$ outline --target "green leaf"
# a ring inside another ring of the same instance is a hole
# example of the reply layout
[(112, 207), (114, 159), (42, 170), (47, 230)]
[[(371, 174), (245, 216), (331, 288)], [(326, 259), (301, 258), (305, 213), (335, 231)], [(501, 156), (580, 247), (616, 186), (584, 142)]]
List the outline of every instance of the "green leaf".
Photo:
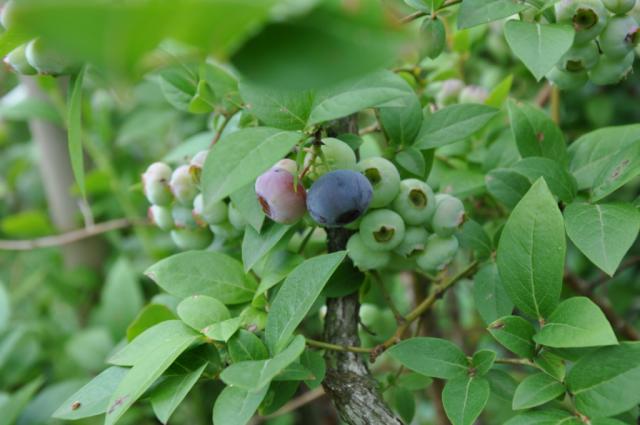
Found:
[(376, 72), (322, 91), (317, 94), (309, 119), (308, 125), (312, 125), (344, 117), (364, 109), (382, 106), (405, 106), (409, 100), (407, 96), (407, 83), (396, 74), (390, 71), (385, 70)]
[(640, 143), (635, 143), (623, 149), (619, 149), (615, 155), (613, 155), (603, 167), (601, 172), (594, 181), (592, 192), (591, 201), (596, 202), (612, 193), (640, 174)]
[(415, 142), (414, 147), (421, 149), (435, 148), (463, 140), (469, 137), (486, 125), (496, 114), (498, 110), (489, 106), (478, 104), (461, 104), (450, 106), (440, 110), (428, 116), (424, 119), (423, 124)]
[(161, 322), (169, 320), (173, 320), (177, 318), (169, 308), (161, 304), (150, 304), (145, 307), (131, 323), (127, 329), (127, 341), (131, 341), (147, 329)]
[(398, 82), (398, 86), (403, 86), (405, 93), (402, 98), (401, 103), (406, 106), (390, 107), (382, 107), (378, 109), (378, 113), (381, 125), (386, 135), (391, 143), (399, 146), (412, 144), (420, 130), (423, 120), (422, 106), (415, 92), (406, 81), (402, 80), (402, 83)]
[(133, 404), (162, 374), (183, 352), (199, 339), (199, 335), (193, 333), (187, 337), (186, 329), (183, 335), (170, 335), (164, 334), (155, 343), (154, 350), (149, 350), (147, 345), (146, 355), (134, 364), (121, 381), (109, 401), (105, 417), (105, 425), (114, 425)]
[(423, 42), (423, 49), (427, 57), (433, 59), (437, 58), (444, 50), (446, 42), (446, 32), (445, 27), (441, 19), (434, 15), (433, 17), (426, 17), (423, 21), (420, 27), (420, 36)]
[(398, 165), (410, 173), (425, 180), (427, 176), (427, 166), (425, 156), (425, 152), (433, 152), (433, 150), (421, 151), (413, 147), (407, 147), (396, 154), (395, 161)]
[(544, 180), (540, 179), (536, 182), (513, 210), (502, 232), (497, 253), (497, 265), (503, 283), (507, 292), (517, 308), (527, 315), (536, 319), (545, 317), (553, 311), (559, 300), (563, 277), (566, 246), (562, 216)]
[(492, 89), (484, 103), (489, 106), (497, 108), (501, 108), (507, 99), (511, 89), (513, 80), (513, 75), (511, 74), (505, 78), (496, 86)]
[(389, 400), (390, 405), (399, 415), (404, 422), (408, 424), (411, 423), (415, 415), (416, 406), (415, 395), (407, 389), (402, 387), (395, 386), (390, 388), (386, 395)]
[(537, 373), (527, 377), (518, 385), (513, 398), (512, 409), (519, 410), (535, 407), (546, 403), (556, 398), (565, 392), (564, 386), (553, 378), (545, 373)]
[(269, 356), (268, 350), (264, 343), (253, 333), (245, 330), (241, 330), (229, 339), (227, 347), (230, 357), (234, 363), (252, 360), (266, 360)]
[(616, 415), (625, 411), (640, 403), (640, 342), (624, 342), (619, 345), (601, 348), (584, 356), (576, 363), (567, 376), (567, 386), (575, 397), (576, 408), (584, 415), (601, 417)]
[(534, 106), (509, 100), (507, 104), (511, 123), (511, 127), (513, 136), (519, 151), (522, 157), (544, 157), (555, 161), (559, 163), (564, 167), (567, 162), (567, 154), (566, 145), (563, 133), (559, 128), (544, 111)]
[(259, 273), (262, 278), (254, 296), (254, 300), (268, 291), (268, 290), (282, 281), (298, 266), (304, 261), (304, 257), (297, 254), (293, 254), (288, 251), (275, 249), (268, 254), (260, 265), (260, 269)]
[(75, 420), (98, 415), (106, 412), (109, 400), (111, 396), (128, 371), (128, 369), (114, 366), (106, 369), (68, 398), (52, 415), (54, 418), (66, 420)]
[(212, 297), (201, 295), (194, 295), (183, 300), (177, 307), (177, 314), (184, 323), (198, 331), (200, 331), (207, 326), (216, 323), (229, 319), (231, 316), (225, 305), (216, 299)]
[(144, 361), (156, 351), (160, 350), (169, 342), (181, 345), (187, 342), (191, 343), (197, 339), (198, 335), (180, 321), (176, 320), (164, 321), (146, 330), (127, 345), (108, 359), (108, 363), (121, 366), (133, 366)]
[[(515, 380), (510, 374), (500, 369), (493, 369), (487, 373), (486, 377), (489, 381), (492, 395), (497, 397), (498, 400), (510, 403), (518, 383)], [(504, 402), (505, 407), (508, 405)]]
[(542, 328), (533, 338), (535, 342), (545, 346), (559, 348), (576, 348), (618, 344), (617, 339), (607, 319), (598, 306), (587, 297), (573, 297), (561, 302), (545, 322)]
[(258, 198), (255, 192), (254, 183), (253, 181), (242, 188), (230, 194), (230, 199), (241, 215), (256, 232), (260, 232), (266, 217), (259, 203)]
[(202, 331), (208, 338), (218, 341), (227, 342), (239, 329), (241, 325), (242, 321), (242, 317), (237, 317), (229, 319), (223, 321), (206, 326)]
[(549, 186), (550, 191), (561, 200), (567, 203), (572, 201), (576, 197), (577, 186), (574, 177), (557, 162), (548, 158), (536, 157), (526, 157), (512, 166), (513, 170), (527, 177), (532, 184), (542, 176)]
[(569, 25), (546, 24), (509, 20), (505, 25), (505, 36), (508, 44), (514, 53), (527, 67), (538, 81), (542, 79), (569, 49), (573, 43), (574, 35), (573, 29)]
[(268, 385), (254, 392), (251, 392), (238, 387), (227, 386), (216, 399), (213, 409), (213, 425), (246, 425), (252, 417), (267, 393)]
[(346, 251), (314, 257), (307, 260), (293, 270), (283, 283), (271, 307), (267, 320), (265, 335), (267, 344), (272, 354), (279, 352), (289, 341), (295, 330), (312, 306), (331, 276), (346, 256)]
[(224, 136), (212, 147), (204, 165), (201, 182), (205, 205), (221, 200), (255, 180), (261, 174), (286, 155), (301, 138), (301, 134), (265, 127), (242, 129)]
[(581, 190), (593, 187), (596, 180), (611, 160), (619, 151), (624, 150), (632, 145), (640, 144), (640, 124), (602, 128), (588, 133), (573, 142), (569, 147), (568, 151), (570, 159), (570, 168), (578, 183), (578, 189)]
[(490, 370), (493, 365), (496, 358), (496, 352), (494, 351), (485, 349), (475, 352), (472, 358), (471, 364), (474, 369), (477, 376), (481, 376), (486, 374)]
[(82, 67), (79, 73), (73, 79), (71, 83), (71, 91), (68, 109), (68, 146), (71, 165), (75, 180), (80, 190), (82, 197), (86, 198), (84, 163), (84, 159), (82, 145), (82, 89), (86, 67)]
[(521, 357), (528, 358), (532, 358), (534, 354), (535, 346), (533, 339), (536, 330), (530, 322), (519, 316), (507, 316), (499, 319), (489, 325), (488, 330), (493, 337), (502, 345), (509, 350)]
[(272, 358), (266, 360), (246, 361), (235, 363), (223, 370), (219, 377), (227, 384), (249, 390), (257, 390), (268, 384), (281, 372), (289, 365), (299, 358), (305, 347), (305, 338), (298, 334), (286, 348)]
[(476, 308), (485, 323), (488, 324), (504, 316), (511, 314), (514, 306), (506, 292), (500, 278), (498, 271), (497, 266), (494, 262), (490, 262), (481, 268), (474, 277), (473, 294)]
[(571, 413), (567, 411), (554, 409), (544, 409), (546, 410), (531, 411), (523, 413), (512, 418), (505, 423), (505, 425), (579, 425), (584, 424), (580, 420)]
[(11, 301), (10, 296), (6, 288), (4, 283), (0, 279), (0, 332), (2, 332), (8, 327), (11, 316)]
[(523, 175), (515, 171), (509, 169), (497, 168), (488, 173), (485, 178), (485, 182), (489, 193), (497, 200), (512, 209), (514, 208), (531, 187), (529, 180)]
[(563, 358), (548, 351), (543, 351), (534, 358), (534, 363), (540, 367), (543, 371), (558, 381), (564, 381), (566, 373), (566, 369)]
[(15, 424), (21, 413), (42, 385), (44, 380), (41, 376), (27, 383), (10, 395), (6, 401), (0, 405), (2, 409), (2, 414), (0, 417), (0, 425), (11, 425)]
[(467, 373), (469, 364), (465, 355), (457, 346), (446, 340), (437, 338), (425, 337), (418, 337), (404, 340), (390, 348), (387, 352), (391, 357), (406, 367), (416, 372), (430, 377), (434, 377), (444, 379), (452, 379), (458, 377)]
[(417, 391), (425, 389), (433, 383), (433, 379), (418, 373), (411, 372), (400, 375), (397, 381), (398, 385), (408, 389), (412, 391)]
[(324, 358), (320, 352), (311, 350), (305, 350), (302, 354), (300, 360), (302, 365), (312, 372), (314, 377), (313, 379), (309, 379), (304, 381), (308, 388), (312, 390), (319, 387), (324, 379), (326, 372), (326, 364)]
[(291, 228), (291, 226), (272, 222), (267, 224), (260, 234), (252, 227), (246, 228), (242, 243), (242, 258), (245, 272), (251, 270), (256, 264), (259, 261), (273, 249), (287, 233)]
[(597, 266), (610, 276), (614, 274), (624, 256), (635, 241), (640, 229), (640, 214), (635, 206), (625, 203), (603, 204), (574, 203), (567, 206), (564, 211), (565, 225), (567, 234), (576, 247)]
[(206, 362), (193, 371), (188, 371), (182, 374), (169, 376), (156, 387), (154, 389), (150, 397), (153, 410), (155, 415), (161, 423), (166, 424), (171, 416), (179, 405), (185, 398), (189, 392), (197, 382), (207, 366)]
[(102, 289), (98, 315), (101, 321), (111, 332), (114, 338), (118, 339), (124, 336), (129, 325), (136, 317), (141, 308), (143, 307), (144, 299), (137, 276), (130, 263), (124, 257), (120, 257), (113, 265), (110, 269), (105, 283)]
[(460, 237), (460, 242), (462, 246), (473, 250), (477, 258), (482, 260), (487, 258), (491, 255), (493, 248), (492, 243), (487, 233), (480, 224), (473, 220), (467, 220), (464, 224)]
[(170, 294), (183, 298), (195, 295), (205, 295), (213, 297), (227, 305), (242, 303), (251, 300), (257, 284), (252, 276), (244, 273), (241, 263), (234, 259), (222, 253), (207, 251), (190, 251), (177, 254), (160, 261), (149, 268), (145, 273), (163, 289)]
[(247, 110), (258, 118), (264, 125), (287, 130), (301, 130), (305, 128), (310, 114), (312, 105), (315, 97), (315, 92), (311, 90), (291, 91), (260, 86), (246, 81), (242, 81), (239, 86), (241, 96), (246, 105)]
[(458, 28), (462, 29), (484, 24), (497, 20), (505, 18), (518, 13), (526, 8), (525, 4), (519, 3), (512, 0), (464, 0), (460, 6), (458, 18)]
[(446, 413), (453, 425), (471, 425), (478, 418), (485, 406), (489, 398), (490, 392), (490, 388), (489, 383), (486, 378), (480, 377), (476, 377), (462, 376), (447, 382), (442, 393), (442, 401)]

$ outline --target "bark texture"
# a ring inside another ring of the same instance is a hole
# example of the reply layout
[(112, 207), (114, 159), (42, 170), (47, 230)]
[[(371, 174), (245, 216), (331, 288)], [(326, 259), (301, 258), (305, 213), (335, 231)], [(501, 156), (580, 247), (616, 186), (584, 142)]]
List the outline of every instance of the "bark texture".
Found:
[[(328, 367), (323, 385), (327, 393), (331, 398), (342, 420), (351, 425), (402, 425), (402, 421), (396, 417), (383, 400), (375, 381), (369, 372), (365, 359), (355, 353), (326, 350), (325, 359)], [(324, 335), (325, 341), (334, 344), (349, 346), (360, 346), (358, 331), (359, 305), (358, 292), (344, 297), (328, 299)], [(351, 232), (343, 228), (327, 230), (329, 252), (344, 250)], [(329, 130), (329, 136), (348, 132), (358, 134), (355, 117), (337, 121)]]

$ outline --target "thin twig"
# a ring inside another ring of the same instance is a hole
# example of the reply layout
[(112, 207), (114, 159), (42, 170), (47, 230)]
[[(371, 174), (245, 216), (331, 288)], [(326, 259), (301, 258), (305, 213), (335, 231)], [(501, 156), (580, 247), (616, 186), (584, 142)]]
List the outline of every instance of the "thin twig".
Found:
[(418, 11), (417, 11), (401, 18), (400, 19), (400, 23), (408, 23), (425, 16), (428, 14), (426, 12)]
[[(640, 263), (640, 256), (634, 256), (624, 261), (617, 270), (616, 273), (619, 273)], [(602, 272), (600, 277), (593, 282), (590, 286), (589, 290), (592, 292), (599, 286), (605, 283), (611, 279), (606, 273)]]
[(41, 248), (53, 247), (65, 245), (98, 235), (104, 233), (129, 227), (134, 224), (130, 219), (122, 218), (101, 223), (88, 227), (68, 232), (63, 234), (27, 240), (0, 240), (0, 250), (6, 250), (23, 251)]
[(558, 87), (554, 85), (551, 89), (551, 118), (555, 124), (560, 124), (560, 93)]
[(363, 353), (371, 353), (373, 349), (364, 347), (346, 346), (328, 343), (329, 342), (320, 341), (307, 338), (306, 340), (306, 344), (313, 347), (334, 351), (344, 352)]
[(399, 326), (393, 336), (392, 336), (373, 350), (371, 354), (371, 361), (373, 362), (384, 351), (401, 340), (406, 331), (412, 323), (433, 306), (438, 299), (442, 297), (447, 290), (461, 280), (473, 272), (478, 264), (477, 261), (474, 261), (450, 279), (440, 284), (434, 285), (432, 290), (428, 297), (423, 300), (420, 304), (405, 317), (405, 322)]
[(252, 423), (254, 424), (258, 424), (264, 421), (275, 418), (294, 411), (305, 405), (314, 401), (324, 396), (326, 394), (321, 386), (311, 391), (306, 392), (298, 397), (289, 401), (283, 406), (275, 412), (266, 416), (256, 417)]
[(540, 107), (544, 107), (550, 99), (552, 88), (550, 84), (546, 83), (540, 90), (536, 96), (536, 100), (535, 103)]
[(210, 144), (210, 147), (212, 147), (218, 142), (222, 135), (225, 129), (231, 120), (234, 115), (233, 113), (229, 113), (229, 114), (224, 115), (224, 119), (221, 125)]

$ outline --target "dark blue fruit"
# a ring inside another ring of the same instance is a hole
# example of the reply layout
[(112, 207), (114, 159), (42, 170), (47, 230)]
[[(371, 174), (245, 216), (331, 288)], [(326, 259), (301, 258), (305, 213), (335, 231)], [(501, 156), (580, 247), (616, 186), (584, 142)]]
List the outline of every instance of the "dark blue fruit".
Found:
[(360, 173), (350, 170), (336, 170), (323, 175), (311, 187), (307, 195), (307, 207), (312, 218), (321, 225), (329, 227), (339, 227), (357, 220), (367, 209), (372, 199), (373, 189), (369, 180)]

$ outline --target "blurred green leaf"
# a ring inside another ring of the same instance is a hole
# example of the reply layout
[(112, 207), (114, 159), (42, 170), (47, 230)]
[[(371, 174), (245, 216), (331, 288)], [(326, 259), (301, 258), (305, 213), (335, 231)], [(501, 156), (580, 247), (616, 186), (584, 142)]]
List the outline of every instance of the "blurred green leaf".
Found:
[(4, 217), (0, 222), (0, 228), (5, 235), (12, 237), (25, 238), (49, 235), (54, 232), (53, 226), (50, 221), (49, 217), (42, 211), (38, 210), (24, 210), (24, 211)]
[(512, 0), (464, 0), (460, 6), (458, 20), (458, 27), (462, 29), (484, 24), (497, 20), (508, 17), (522, 11), (526, 8), (526, 4), (517, 3)]
[(166, 424), (173, 413), (184, 399), (203, 373), (207, 363), (205, 363), (194, 370), (190, 371), (186, 371), (182, 374), (168, 376), (156, 387), (153, 390), (150, 397), (153, 410), (156, 416), (161, 423)]
[(253, 268), (258, 261), (259, 261), (284, 238), (292, 226), (279, 224), (280, 223), (270, 222), (263, 228), (261, 233), (256, 232), (253, 227), (246, 228), (242, 243), (242, 257), (245, 273)]
[(3, 403), (0, 407), (2, 410), (2, 415), (0, 415), (0, 425), (13, 425), (20, 414), (42, 385), (45, 378), (39, 377), (26, 384), (11, 394), (8, 400)]
[(82, 67), (79, 73), (72, 78), (70, 96), (68, 104), (67, 132), (68, 134), (68, 147), (71, 165), (75, 180), (80, 190), (81, 197), (86, 198), (84, 162), (84, 155), (82, 145), (82, 132), (83, 128), (82, 119), (82, 92), (86, 67)]

